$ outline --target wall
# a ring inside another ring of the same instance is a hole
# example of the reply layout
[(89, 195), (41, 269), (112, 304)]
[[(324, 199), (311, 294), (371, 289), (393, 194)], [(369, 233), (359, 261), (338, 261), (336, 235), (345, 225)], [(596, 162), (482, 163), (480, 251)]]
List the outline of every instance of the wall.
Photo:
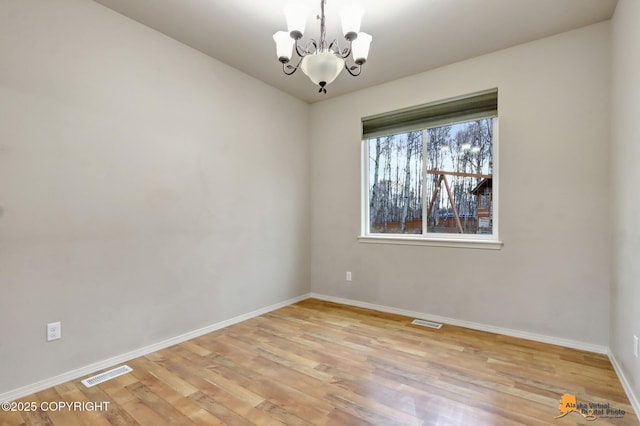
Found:
[[(609, 98), (609, 22), (605, 22), (487, 55), (316, 104), (311, 106), (312, 210), (312, 293), (445, 317), (606, 347), (608, 336), (610, 258), (609, 249), (608, 102)], [(505, 245), (499, 250), (368, 244), (357, 241), (360, 227), (360, 118), (366, 116), (492, 88), (499, 87), (499, 138), (500, 236)], [(353, 271), (353, 283), (345, 283), (345, 271)]]
[(612, 22), (612, 113), (611, 117), (612, 153), (612, 166), (611, 170), (613, 198), (611, 213), (614, 217), (613, 238), (613, 249), (614, 257), (611, 292), (611, 325), (610, 350), (622, 370), (630, 388), (635, 395), (637, 411), (640, 394), (640, 358), (633, 358), (633, 335), (640, 337), (640, 235), (637, 224), (640, 213), (640, 199), (638, 195), (638, 182), (640, 182), (640, 129), (638, 125), (638, 113), (640, 109), (640, 88), (638, 84), (640, 72), (640, 29), (637, 24), (640, 19), (640, 3), (635, 0), (619, 0)]
[[(298, 136), (307, 134), (308, 105), (94, 3), (86, 0), (23, 0), (0, 2), (0, 316), (0, 394), (105, 359), (307, 293), (309, 289), (309, 202), (308, 147)], [(62, 341), (45, 343), (45, 323), (62, 320)]]

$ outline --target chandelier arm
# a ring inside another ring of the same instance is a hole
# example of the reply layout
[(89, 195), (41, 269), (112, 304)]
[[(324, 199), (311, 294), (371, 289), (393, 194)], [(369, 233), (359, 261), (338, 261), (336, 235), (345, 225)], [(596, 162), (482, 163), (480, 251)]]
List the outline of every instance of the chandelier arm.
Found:
[[(307, 54), (317, 53), (319, 48), (319, 46), (315, 39), (310, 39), (308, 43), (307, 44), (307, 48), (306, 50)], [(311, 46), (313, 46), (313, 50), (312, 51)]]
[(344, 59), (348, 58), (351, 54), (352, 50), (352, 43), (353, 42), (349, 41), (349, 46), (342, 51), (341, 51), (337, 41), (334, 41), (335, 44), (337, 48), (338, 55)]
[(303, 57), (309, 54), (310, 54), (309, 45), (309, 43), (307, 43), (307, 48), (305, 49), (299, 46), (298, 40), (296, 40), (295, 43), (295, 50), (296, 54), (300, 57)]
[[(301, 56), (298, 62), (295, 66), (295, 67), (291, 65), (288, 63), (283, 63), (283, 71), (285, 75), (289, 76), (295, 73), (298, 69), (302, 61), (302, 57)], [(289, 68), (292, 70), (288, 71), (287, 72), (287, 68)]]
[(302, 58), (303, 57), (317, 52), (317, 43), (314, 39), (310, 39), (307, 43), (307, 44), (306, 48), (301, 48), (299, 44), (297, 40), (296, 39), (295, 46), (295, 51), (298, 56)]
[[(362, 66), (359, 64), (357, 64), (353, 66), (350, 68), (345, 62), (345, 68), (349, 73), (352, 76), (358, 76), (361, 74)], [(351, 68), (353, 68), (354, 68), (355, 72), (354, 71), (353, 72)]]
[[(339, 53), (339, 47), (336, 40), (333, 40), (329, 45), (327, 49), (327, 51), (332, 51), (332, 49), (334, 48), (334, 44), (338, 51)], [(335, 51), (334, 52), (335, 54)]]
[(344, 59), (346, 58), (341, 50), (340, 46), (337, 40), (333, 40), (330, 44), (327, 50), (330, 51)]

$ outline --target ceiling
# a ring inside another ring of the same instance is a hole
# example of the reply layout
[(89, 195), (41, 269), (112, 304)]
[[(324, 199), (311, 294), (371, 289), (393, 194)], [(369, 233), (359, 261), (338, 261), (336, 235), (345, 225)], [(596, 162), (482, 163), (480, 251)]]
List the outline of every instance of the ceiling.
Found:
[(320, 2), (316, 0), (96, 0), (95, 1), (200, 51), (266, 83), (309, 103), (315, 102), (519, 44), (609, 19), (613, 14), (617, 0), (326, 0), (327, 39), (342, 38), (339, 14), (342, 5), (348, 2), (360, 4), (365, 11), (361, 30), (373, 35), (369, 59), (358, 78), (344, 72), (327, 88), (328, 94), (319, 94), (315, 85), (300, 71), (291, 76), (285, 76), (277, 59), (272, 35), (278, 30), (286, 30), (286, 21), (283, 12), (284, 6), (292, 1), (307, 3), (310, 14), (304, 39), (319, 37), (319, 24), (315, 17), (320, 11)]

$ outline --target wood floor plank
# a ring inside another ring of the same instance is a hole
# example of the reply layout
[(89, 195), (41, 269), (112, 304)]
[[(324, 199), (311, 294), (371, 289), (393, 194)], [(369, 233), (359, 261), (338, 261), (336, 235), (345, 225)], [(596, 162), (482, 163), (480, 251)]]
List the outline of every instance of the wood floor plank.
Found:
[[(0, 411), (0, 426), (29, 425), (224, 425), (459, 425), (470, 426), (551, 425), (636, 426), (640, 424), (607, 357), (603, 355), (448, 325), (437, 330), (411, 325), (411, 318), (311, 299), (286, 307), (130, 361), (132, 372), (89, 388), (75, 380), (21, 399), (22, 403), (73, 402), (107, 402), (110, 409), (104, 411)], [(573, 395), (581, 403), (601, 403), (626, 412), (623, 417), (589, 421), (576, 411), (558, 419), (560, 399), (565, 394)]]
[[(68, 416), (61, 411), (55, 410), (50, 410), (46, 407), (48, 416), (53, 424), (65, 422), (68, 426), (79, 426), (87, 423), (78, 417)], [(44, 402), (55, 401), (59, 402), (64, 401), (63, 397), (59, 394), (55, 388), (50, 388), (39, 393), (36, 398), (39, 404)]]

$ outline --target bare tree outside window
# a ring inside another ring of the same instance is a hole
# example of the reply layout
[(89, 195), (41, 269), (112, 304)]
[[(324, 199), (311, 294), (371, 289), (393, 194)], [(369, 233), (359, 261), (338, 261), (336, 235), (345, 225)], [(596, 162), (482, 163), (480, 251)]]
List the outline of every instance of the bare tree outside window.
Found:
[(368, 217), (369, 233), (406, 234), (440, 233), (453, 234), (493, 234), (493, 210), (492, 206), (493, 180), (493, 118), (485, 118), (365, 140), (368, 154)]
[(371, 232), (380, 233), (422, 233), (422, 156), (423, 132), (417, 131), (373, 139), (369, 140), (369, 170), (371, 175), (369, 191), (369, 208), (370, 216), (369, 220)]

